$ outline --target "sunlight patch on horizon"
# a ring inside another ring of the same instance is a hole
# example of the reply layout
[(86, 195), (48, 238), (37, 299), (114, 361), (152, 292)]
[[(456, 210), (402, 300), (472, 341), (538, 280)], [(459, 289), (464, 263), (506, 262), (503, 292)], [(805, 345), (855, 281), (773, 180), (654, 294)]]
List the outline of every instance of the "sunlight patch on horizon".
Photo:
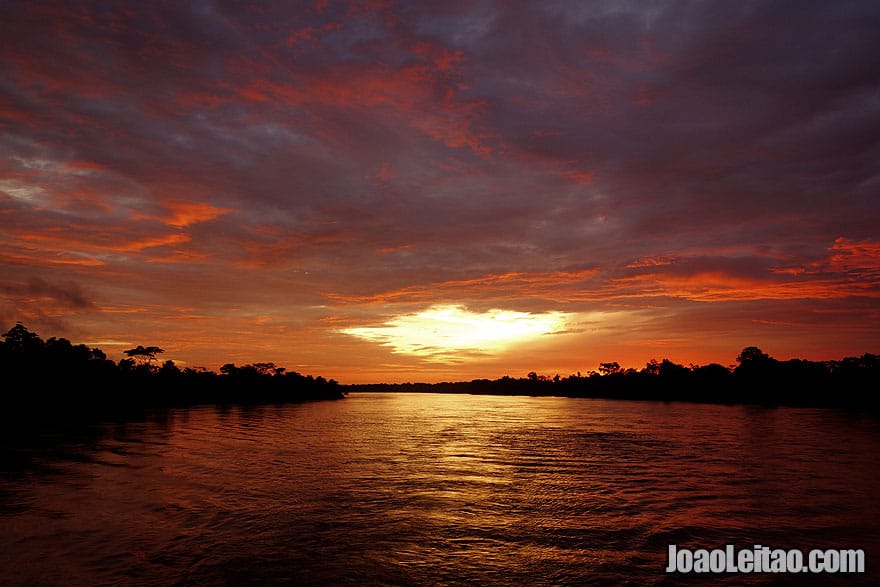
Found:
[(342, 329), (343, 333), (393, 348), (394, 353), (414, 355), (430, 361), (443, 362), (460, 362), (476, 356), (496, 354), (512, 346), (544, 335), (564, 332), (571, 320), (572, 314), (561, 312), (532, 313), (493, 309), (483, 312), (473, 312), (459, 305), (436, 305), (418, 313), (398, 316), (380, 326)]
[(109, 346), (133, 346), (133, 343), (130, 342), (107, 339), (108, 340), (87, 341), (82, 344), (92, 347)]

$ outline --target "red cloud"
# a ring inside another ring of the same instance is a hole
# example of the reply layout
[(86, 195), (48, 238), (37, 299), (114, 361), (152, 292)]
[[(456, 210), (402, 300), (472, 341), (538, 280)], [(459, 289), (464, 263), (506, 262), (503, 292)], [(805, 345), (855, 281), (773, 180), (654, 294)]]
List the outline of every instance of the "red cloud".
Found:
[(830, 265), (837, 269), (848, 271), (862, 271), (874, 274), (880, 271), (880, 243), (868, 240), (856, 241), (841, 237), (836, 239), (830, 250), (832, 254), (829, 260)]

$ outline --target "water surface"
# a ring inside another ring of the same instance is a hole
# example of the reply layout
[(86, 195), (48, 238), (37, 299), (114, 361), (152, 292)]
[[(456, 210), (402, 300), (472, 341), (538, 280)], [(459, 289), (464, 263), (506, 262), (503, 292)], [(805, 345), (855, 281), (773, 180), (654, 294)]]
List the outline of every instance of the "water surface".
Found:
[(693, 548), (761, 544), (785, 548), (865, 548), (869, 572), (880, 562), (880, 464), (880, 422), (839, 411), (558, 398), (362, 393), (341, 401), (252, 408), (198, 408), (171, 411), (159, 419), (97, 426), (79, 434), (53, 432), (6, 442), (0, 489), (0, 583), (12, 585), (222, 585), (282, 583), (308, 585), (637, 585), (719, 582), (723, 584), (875, 584), (878, 576), (665, 575), (667, 544)]

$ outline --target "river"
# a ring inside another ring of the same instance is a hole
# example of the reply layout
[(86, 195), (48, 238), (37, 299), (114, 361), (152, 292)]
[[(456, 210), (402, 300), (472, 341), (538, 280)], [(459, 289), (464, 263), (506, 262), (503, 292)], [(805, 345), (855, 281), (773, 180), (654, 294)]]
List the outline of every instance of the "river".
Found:
[[(880, 420), (832, 410), (575, 399), (426, 394), (356, 393), (343, 400), (279, 406), (178, 409), (130, 422), (95, 425), (75, 432), (51, 430), (5, 440), (0, 488), (0, 583), (7, 585), (529, 585), (816, 584), (880, 584), (875, 570), (880, 564)], [(865, 549), (867, 575), (665, 574), (669, 544), (683, 548), (752, 547), (757, 544), (786, 549), (837, 548)]]

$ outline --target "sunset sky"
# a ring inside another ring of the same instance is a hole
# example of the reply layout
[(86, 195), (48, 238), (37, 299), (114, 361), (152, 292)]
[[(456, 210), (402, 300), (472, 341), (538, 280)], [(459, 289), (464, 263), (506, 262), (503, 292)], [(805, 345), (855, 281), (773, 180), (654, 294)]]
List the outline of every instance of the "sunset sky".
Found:
[(100, 347), (113, 359), (135, 344), (158, 345), (182, 367), (265, 361), (344, 382), (429, 381), (584, 372), (607, 360), (638, 368), (651, 359), (730, 365), (744, 346), (755, 345), (777, 358), (831, 359), (880, 349), (880, 2), (431, 1), (293, 2), (0, 2), (0, 328), (5, 331), (19, 321), (45, 338), (57, 336)]

